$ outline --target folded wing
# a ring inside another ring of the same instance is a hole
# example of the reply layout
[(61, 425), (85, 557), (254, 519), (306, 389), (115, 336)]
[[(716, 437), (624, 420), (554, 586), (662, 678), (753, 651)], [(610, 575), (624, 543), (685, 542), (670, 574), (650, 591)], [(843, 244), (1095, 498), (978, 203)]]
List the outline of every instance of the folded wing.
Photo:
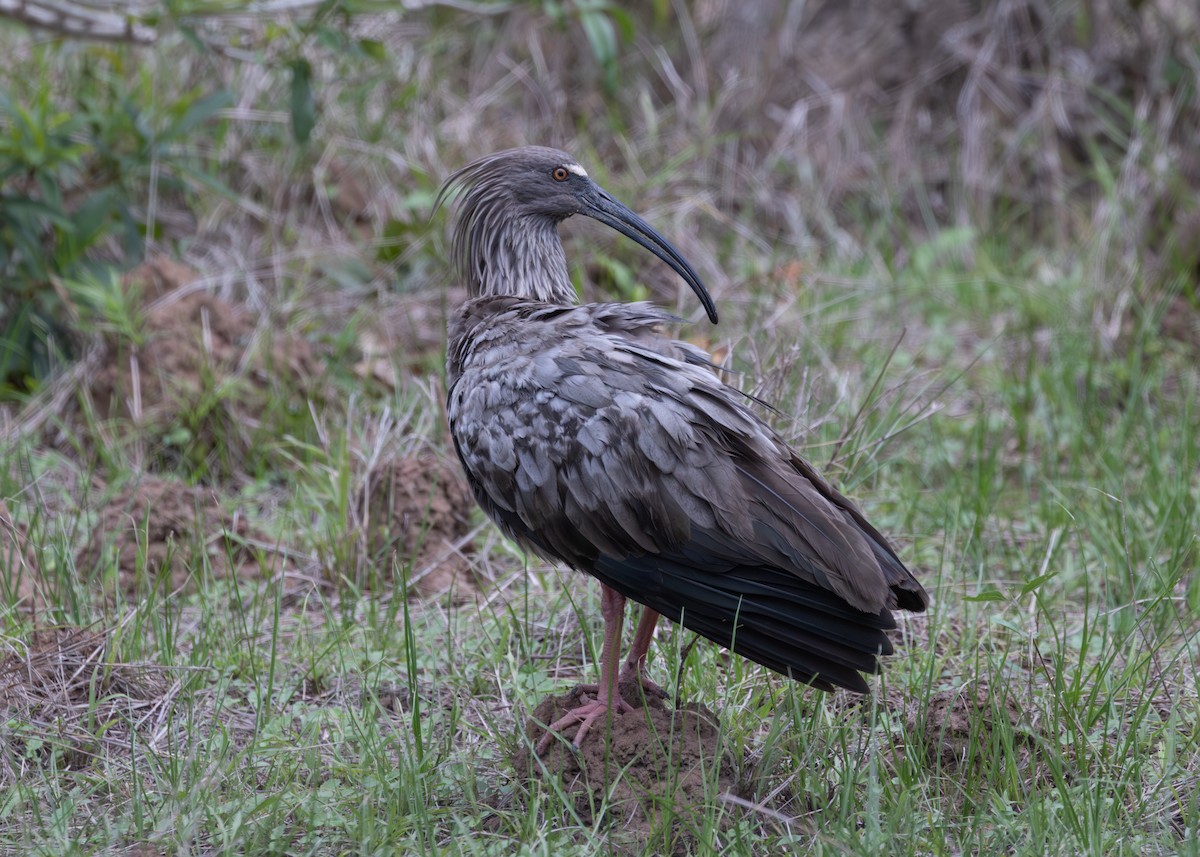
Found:
[[(745, 405), (741, 394), (718, 381), (692, 347), (659, 336), (654, 327), (663, 317), (639, 307), (580, 307), (592, 328), (554, 343), (541, 342), (534, 358), (506, 363), (505, 388), (517, 390), (506, 409), (491, 401), (493, 420), (476, 432), (489, 432), (463, 459), (481, 504), (510, 534), (542, 554), (591, 573), (608, 586), (763, 666), (822, 688), (867, 689), (860, 673), (877, 671), (879, 657), (893, 651), (884, 631), (895, 626), (892, 609), (924, 610), (928, 596), (877, 530)], [(519, 378), (528, 378), (528, 391), (521, 394)]]

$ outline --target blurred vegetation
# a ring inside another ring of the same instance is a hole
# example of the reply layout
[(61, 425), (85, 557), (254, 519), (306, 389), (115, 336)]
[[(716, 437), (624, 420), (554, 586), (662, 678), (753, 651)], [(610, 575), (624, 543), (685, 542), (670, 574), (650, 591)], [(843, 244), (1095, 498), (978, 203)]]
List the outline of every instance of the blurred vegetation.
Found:
[[(0, 351), (0, 397), (37, 390), (57, 365), (77, 353), (67, 311), (72, 281), (99, 264), (127, 269), (141, 259), (147, 240), (172, 246), (193, 236), (164, 227), (161, 210), (172, 205), (191, 213), (251, 190), (240, 183), (250, 134), (290, 164), (312, 164), (334, 142), (346, 115), (366, 143), (399, 146), (413, 179), (429, 188), (443, 169), (485, 149), (532, 140), (574, 145), (604, 163), (631, 159), (665, 178), (688, 164), (707, 164), (719, 216), (701, 224), (704, 235), (729, 251), (728, 217), (744, 225), (756, 242), (838, 253), (888, 234), (898, 264), (922, 234), (948, 226), (1021, 235), (1029, 247), (1091, 243), (1134, 276), (1194, 294), (1199, 226), (1200, 158), (1187, 130), (1200, 126), (1196, 13), (1186, 2), (939, 1), (894, 8), (866, 4), (704, 3), (683, 19), (668, 2), (624, 5), (603, 1), (450, 4), (414, 14), (364, 0), (328, 0), (318, 3), (265, 4), (252, 13), (234, 4), (143, 2), (113, 9), (139, 22), (138, 40), (172, 44), (170, 64), (139, 61), (150, 48), (118, 44), (106, 18), (90, 22), (95, 35), (114, 41), (88, 42), (7, 28), (28, 73), (0, 79)], [(379, 260), (395, 264), (411, 214), (393, 210), (380, 236)], [(289, 140), (268, 135), (279, 124), (262, 116), (286, 116)], [(520, 91), (488, 90), (499, 74)], [(86, 17), (61, 30), (87, 35)], [(340, 118), (322, 134), (321, 117), (331, 111)]]
[(58, 360), (74, 355), (67, 313), (75, 283), (105, 265), (130, 266), (141, 260), (147, 231), (155, 229), (144, 203), (152, 182), (156, 194), (185, 196), (193, 185), (220, 190), (220, 180), (204, 171), (189, 154), (190, 136), (231, 101), (229, 91), (191, 91), (162, 106), (152, 96), (149, 77), (119, 77), (102, 57), (85, 72), (95, 83), (66, 97), (42, 86), (22, 99), (15, 85), (0, 93), (0, 175), (5, 190), (0, 195), (0, 274), (6, 285), (0, 304), (0, 396), (36, 390)]

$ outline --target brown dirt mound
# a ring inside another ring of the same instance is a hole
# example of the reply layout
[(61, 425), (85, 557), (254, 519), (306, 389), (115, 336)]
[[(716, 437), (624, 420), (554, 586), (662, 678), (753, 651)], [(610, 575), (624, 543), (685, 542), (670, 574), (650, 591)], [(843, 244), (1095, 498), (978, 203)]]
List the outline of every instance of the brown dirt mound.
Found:
[[(535, 745), (544, 733), (543, 724), (551, 722), (582, 701), (581, 689), (543, 699), (526, 724), (526, 739), (514, 762), (518, 778), (523, 781), (535, 776), (556, 777), (565, 793), (572, 797), (582, 824), (591, 825), (601, 813), (636, 847), (667, 833), (677, 853), (690, 853), (694, 833), (722, 794), (739, 792), (734, 761), (722, 744), (717, 716), (704, 706), (693, 702), (674, 709), (658, 698), (645, 700), (637, 686), (622, 686), (622, 696), (635, 710), (612, 718), (610, 734), (601, 729), (587, 737), (578, 751), (556, 740), (538, 760), (526, 748)], [(732, 824), (737, 818), (726, 810), (722, 817)], [(663, 831), (663, 824), (671, 824), (671, 831)]]
[(127, 486), (100, 510), (89, 540), (77, 554), (77, 565), (85, 573), (97, 568), (107, 569), (115, 560), (119, 589), (126, 594), (135, 594), (148, 577), (151, 582), (166, 568), (169, 575), (170, 592), (180, 588), (201, 571), (198, 560), (201, 553), (208, 558), (210, 572), (218, 577), (236, 573), (245, 576), (258, 573), (260, 568), (254, 553), (241, 542), (243, 538), (263, 539), (252, 531), (244, 516), (226, 514), (214, 492), (175, 481), (147, 476)]
[[(123, 339), (112, 339), (100, 369), (90, 381), (89, 394), (98, 415), (103, 419), (123, 418), (161, 435), (184, 427), (201, 450), (229, 443), (246, 433), (238, 429), (259, 425), (270, 400), (270, 386), (283, 380), (308, 392), (321, 367), (308, 341), (282, 331), (269, 337), (255, 336), (259, 326), (253, 313), (201, 290), (173, 299), (172, 295), (196, 280), (199, 274), (185, 266), (159, 256), (129, 273), (122, 282), (142, 300), (152, 301), (144, 316), (143, 341), (138, 346)], [(252, 440), (241, 437), (245, 452)]]
[(36, 556), (24, 526), (14, 521), (5, 502), (0, 499), (0, 596), (10, 599), (21, 610), (39, 612), (44, 608), (45, 602), (44, 586)]
[[(967, 687), (939, 692), (932, 697), (923, 712), (915, 709), (909, 712), (906, 719), (907, 731), (922, 749), (929, 762), (951, 769), (959, 769), (975, 760), (990, 747), (989, 734), (1003, 718), (1007, 721), (1002, 728), (1011, 729), (1023, 721), (1022, 710), (1011, 694), (994, 694), (987, 682), (976, 682)], [(1016, 737), (1020, 739), (1025, 737), (1018, 731)]]
[(463, 543), (471, 528), (471, 516), (475, 503), (468, 486), (455, 467), (431, 455), (402, 457), (387, 463), (364, 478), (360, 503), (365, 509), (369, 554), (376, 567), (390, 568), (393, 562), (410, 569), (408, 580), (411, 592), (423, 596), (441, 595), (453, 591), (458, 598), (470, 598), (476, 591), (467, 555), (472, 547)]

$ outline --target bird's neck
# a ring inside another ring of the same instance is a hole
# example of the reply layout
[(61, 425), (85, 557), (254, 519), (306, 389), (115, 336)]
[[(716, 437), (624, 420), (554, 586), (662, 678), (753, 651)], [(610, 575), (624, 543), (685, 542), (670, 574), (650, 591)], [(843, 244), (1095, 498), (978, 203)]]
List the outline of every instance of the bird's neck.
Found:
[(578, 300), (569, 276), (565, 255), (557, 230), (557, 221), (544, 217), (477, 219), (472, 225), (476, 227), (466, 238), (463, 255), (468, 288), (473, 297), (509, 296), (526, 298), (561, 305), (574, 305)]

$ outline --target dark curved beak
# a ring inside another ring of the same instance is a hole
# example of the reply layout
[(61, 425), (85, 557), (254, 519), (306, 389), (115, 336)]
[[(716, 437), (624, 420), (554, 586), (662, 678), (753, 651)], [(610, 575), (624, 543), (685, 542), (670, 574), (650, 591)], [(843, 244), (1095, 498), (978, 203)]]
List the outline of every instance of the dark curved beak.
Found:
[(601, 188), (595, 186), (595, 192), (584, 197), (582, 213), (607, 225), (646, 248), (666, 263), (687, 282), (700, 300), (710, 321), (714, 324), (718, 323), (718, 315), (713, 301), (695, 270), (673, 245), (664, 238), (644, 220)]

